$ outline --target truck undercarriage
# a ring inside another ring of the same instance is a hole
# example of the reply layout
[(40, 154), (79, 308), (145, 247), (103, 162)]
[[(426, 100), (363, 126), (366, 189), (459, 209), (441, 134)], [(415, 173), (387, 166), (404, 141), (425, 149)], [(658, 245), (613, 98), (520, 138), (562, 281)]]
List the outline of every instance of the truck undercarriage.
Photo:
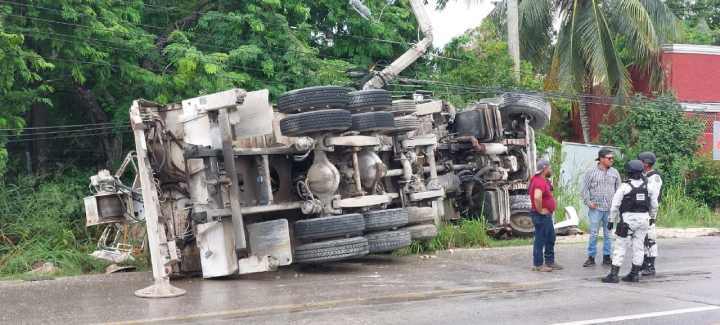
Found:
[[(162, 105), (137, 99), (129, 110), (136, 143), (136, 154), (128, 156), (136, 168), (136, 180), (132, 186), (123, 186), (120, 176), (102, 172), (92, 180), (97, 195), (85, 199), (89, 225), (118, 223), (141, 219), (146, 223), (154, 274), (165, 282), (169, 275), (201, 273), (207, 278), (268, 271), (293, 263), (323, 263), (393, 250), (410, 245), (411, 240), (431, 240), (437, 233), (437, 224), (465, 217), (484, 217), (496, 230), (527, 234), (532, 231), (526, 185), (535, 163), (534, 128), (542, 128), (549, 118), (549, 105), (542, 99), (527, 95), (509, 94), (479, 102), (459, 111), (450, 104), (415, 94), (413, 99), (394, 100), (386, 90), (355, 90), (325, 85), (292, 91), (280, 97), (275, 110), (270, 103), (268, 90), (247, 92), (239, 88), (186, 100), (181, 103)], [(141, 296), (171, 295), (178, 292), (153, 290), (136, 292)]]

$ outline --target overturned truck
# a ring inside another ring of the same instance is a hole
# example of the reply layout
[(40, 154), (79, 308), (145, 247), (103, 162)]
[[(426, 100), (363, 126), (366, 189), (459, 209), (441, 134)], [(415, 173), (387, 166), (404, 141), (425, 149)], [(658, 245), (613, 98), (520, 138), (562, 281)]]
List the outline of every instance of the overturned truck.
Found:
[(136, 182), (123, 186), (120, 175), (105, 172), (92, 180), (98, 194), (85, 199), (89, 225), (144, 219), (156, 285), (135, 292), (140, 296), (175, 296), (183, 292), (167, 283), (169, 275), (200, 273), (207, 278), (268, 271), (294, 263), (318, 263), (350, 259), (369, 254), (390, 251), (410, 245), (412, 240), (432, 240), (440, 222), (466, 217), (484, 217), (496, 230), (524, 234), (532, 233), (526, 184), (535, 164), (534, 129), (542, 128), (550, 118), (548, 102), (532, 95), (508, 93), (500, 97), (484, 100), (459, 111), (445, 102), (417, 94), (408, 99), (393, 100), (389, 92), (379, 89), (355, 91), (344, 87), (326, 86), (294, 90), (280, 96), (274, 109), (267, 90), (251, 91), (235, 89), (164, 105), (142, 100), (134, 101), (129, 113), (136, 146), (135, 154), (128, 156), (136, 170)]

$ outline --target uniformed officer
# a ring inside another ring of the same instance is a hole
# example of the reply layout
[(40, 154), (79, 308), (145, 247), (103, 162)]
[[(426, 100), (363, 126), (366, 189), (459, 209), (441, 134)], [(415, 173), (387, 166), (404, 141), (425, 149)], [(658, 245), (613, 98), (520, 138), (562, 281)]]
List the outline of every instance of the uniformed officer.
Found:
[[(655, 275), (655, 260), (658, 254), (656, 227), (656, 218), (650, 219), (648, 231), (644, 242), (645, 246), (644, 251), (645, 255), (641, 271), (642, 276), (651, 276)], [(652, 152), (643, 152), (638, 155), (637, 159), (642, 161), (644, 165), (644, 175), (647, 179), (648, 183), (648, 188), (655, 188), (654, 192), (658, 195), (657, 199), (659, 204), (662, 199), (662, 186), (663, 184), (661, 176), (653, 167), (656, 161), (656, 155)]]
[(610, 209), (609, 228), (611, 229), (616, 225), (614, 246), (611, 271), (606, 277), (602, 278), (602, 282), (609, 283), (615, 283), (619, 282), (618, 276), (619, 270), (625, 256), (628, 244), (632, 250), (632, 269), (622, 280), (628, 282), (638, 282), (640, 269), (644, 259), (644, 240), (648, 230), (650, 219), (656, 216), (658, 206), (656, 189), (648, 187), (648, 181), (643, 175), (643, 163), (639, 160), (632, 160), (626, 164), (625, 168), (628, 175), (628, 180), (620, 185), (613, 197)]

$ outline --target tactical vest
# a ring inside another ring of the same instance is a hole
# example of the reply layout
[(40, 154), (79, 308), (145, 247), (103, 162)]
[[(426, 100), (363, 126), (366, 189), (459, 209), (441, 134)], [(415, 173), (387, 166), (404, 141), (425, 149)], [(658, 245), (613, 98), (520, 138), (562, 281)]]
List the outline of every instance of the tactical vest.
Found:
[(647, 184), (648, 184), (647, 179), (643, 178), (643, 182), (639, 187), (634, 187), (629, 179), (626, 183), (633, 189), (623, 197), (620, 208), (620, 213), (626, 213), (630, 212), (635, 213), (644, 213), (650, 211), (650, 199)]
[[(649, 178), (655, 175), (658, 175), (662, 180), (662, 177), (660, 173), (655, 170), (653, 170), (648, 173), (647, 172), (646, 178)], [(663, 195), (662, 185), (659, 190), (658, 201), (658, 203), (662, 202)]]

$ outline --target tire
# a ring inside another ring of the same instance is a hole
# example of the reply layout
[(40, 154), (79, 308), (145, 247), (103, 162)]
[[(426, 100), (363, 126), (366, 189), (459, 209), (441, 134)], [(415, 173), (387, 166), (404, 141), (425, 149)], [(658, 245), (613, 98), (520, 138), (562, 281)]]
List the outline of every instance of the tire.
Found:
[(421, 241), (426, 240), (430, 240), (437, 236), (438, 232), (436, 226), (431, 224), (425, 225), (418, 225), (407, 227), (401, 229), (410, 232), (412, 240), (419, 240)]
[(345, 238), (300, 245), (295, 248), (294, 255), (294, 261), (297, 263), (315, 263), (330, 262), (359, 257), (369, 254), (368, 240), (363, 237), (353, 237), (351, 238)]
[(370, 253), (377, 253), (394, 251), (394, 250), (409, 246), (412, 242), (411, 236), (409, 231), (399, 230), (397, 231), (391, 231), (379, 232), (368, 234), (364, 237), (368, 240), (369, 250)]
[(346, 214), (344, 215), (331, 216), (300, 220), (295, 223), (294, 230), (294, 236), (299, 240), (304, 241), (325, 239), (360, 234), (365, 230), (365, 222), (362, 214)]
[(375, 231), (392, 229), (407, 225), (408, 221), (408, 212), (403, 208), (396, 209), (391, 209), (371, 211), (364, 214), (365, 228), (368, 231)]
[(420, 126), (420, 121), (417, 117), (413, 116), (404, 116), (400, 117), (396, 117), (394, 120), (395, 127), (388, 133), (397, 134), (405, 133), (417, 130)]
[(512, 210), (510, 218), (510, 226), (514, 235), (523, 237), (526, 236), (531, 236), (534, 232), (534, 226), (528, 210)]
[(338, 132), (348, 130), (352, 125), (352, 119), (349, 111), (338, 109), (332, 110), (322, 110), (290, 115), (280, 120), (280, 125), (281, 133), (286, 136), (301, 136), (314, 133), (333, 132)]
[(317, 86), (293, 90), (282, 94), (278, 99), (277, 110), (282, 113), (296, 113), (330, 109), (346, 109), (350, 97), (347, 93), (353, 90), (345, 87), (333, 86)]
[(416, 104), (414, 100), (397, 100), (392, 102), (391, 110), (394, 114), (399, 115), (404, 115), (411, 114), (415, 112), (416, 112)]
[(364, 90), (352, 92), (349, 93), (349, 101), (347, 109), (354, 113), (357, 113), (373, 111), (383, 111), (390, 110), (392, 106), (392, 97), (389, 91), (381, 89), (373, 89), (371, 90)]
[(408, 212), (408, 225), (426, 224), (430, 223), (430, 224), (434, 223), (434, 218), (435, 212), (432, 207), (407, 207), (406, 209)]
[(512, 195), (510, 196), (510, 200), (511, 210), (514, 211), (519, 210), (530, 211), (531, 207), (531, 203), (530, 199), (529, 194), (526, 194), (522, 195)]
[(390, 131), (394, 129), (394, 119), (392, 113), (386, 112), (368, 112), (366, 113), (352, 114), (352, 125), (351, 130), (361, 132)]
[(543, 99), (543, 97), (535, 95), (514, 93), (507, 93), (502, 96), (502, 101), (500, 105), (500, 110), (504, 123), (509, 123), (510, 120), (525, 117), (529, 119), (530, 126), (537, 130), (544, 128), (549, 123), (551, 116), (551, 108), (549, 103)]
[(510, 226), (514, 234), (518, 236), (531, 236), (534, 232), (534, 226), (532, 222), (532, 219), (529, 214), (531, 207), (530, 196), (526, 194), (524, 195), (514, 195), (510, 196), (511, 211), (510, 222)]

